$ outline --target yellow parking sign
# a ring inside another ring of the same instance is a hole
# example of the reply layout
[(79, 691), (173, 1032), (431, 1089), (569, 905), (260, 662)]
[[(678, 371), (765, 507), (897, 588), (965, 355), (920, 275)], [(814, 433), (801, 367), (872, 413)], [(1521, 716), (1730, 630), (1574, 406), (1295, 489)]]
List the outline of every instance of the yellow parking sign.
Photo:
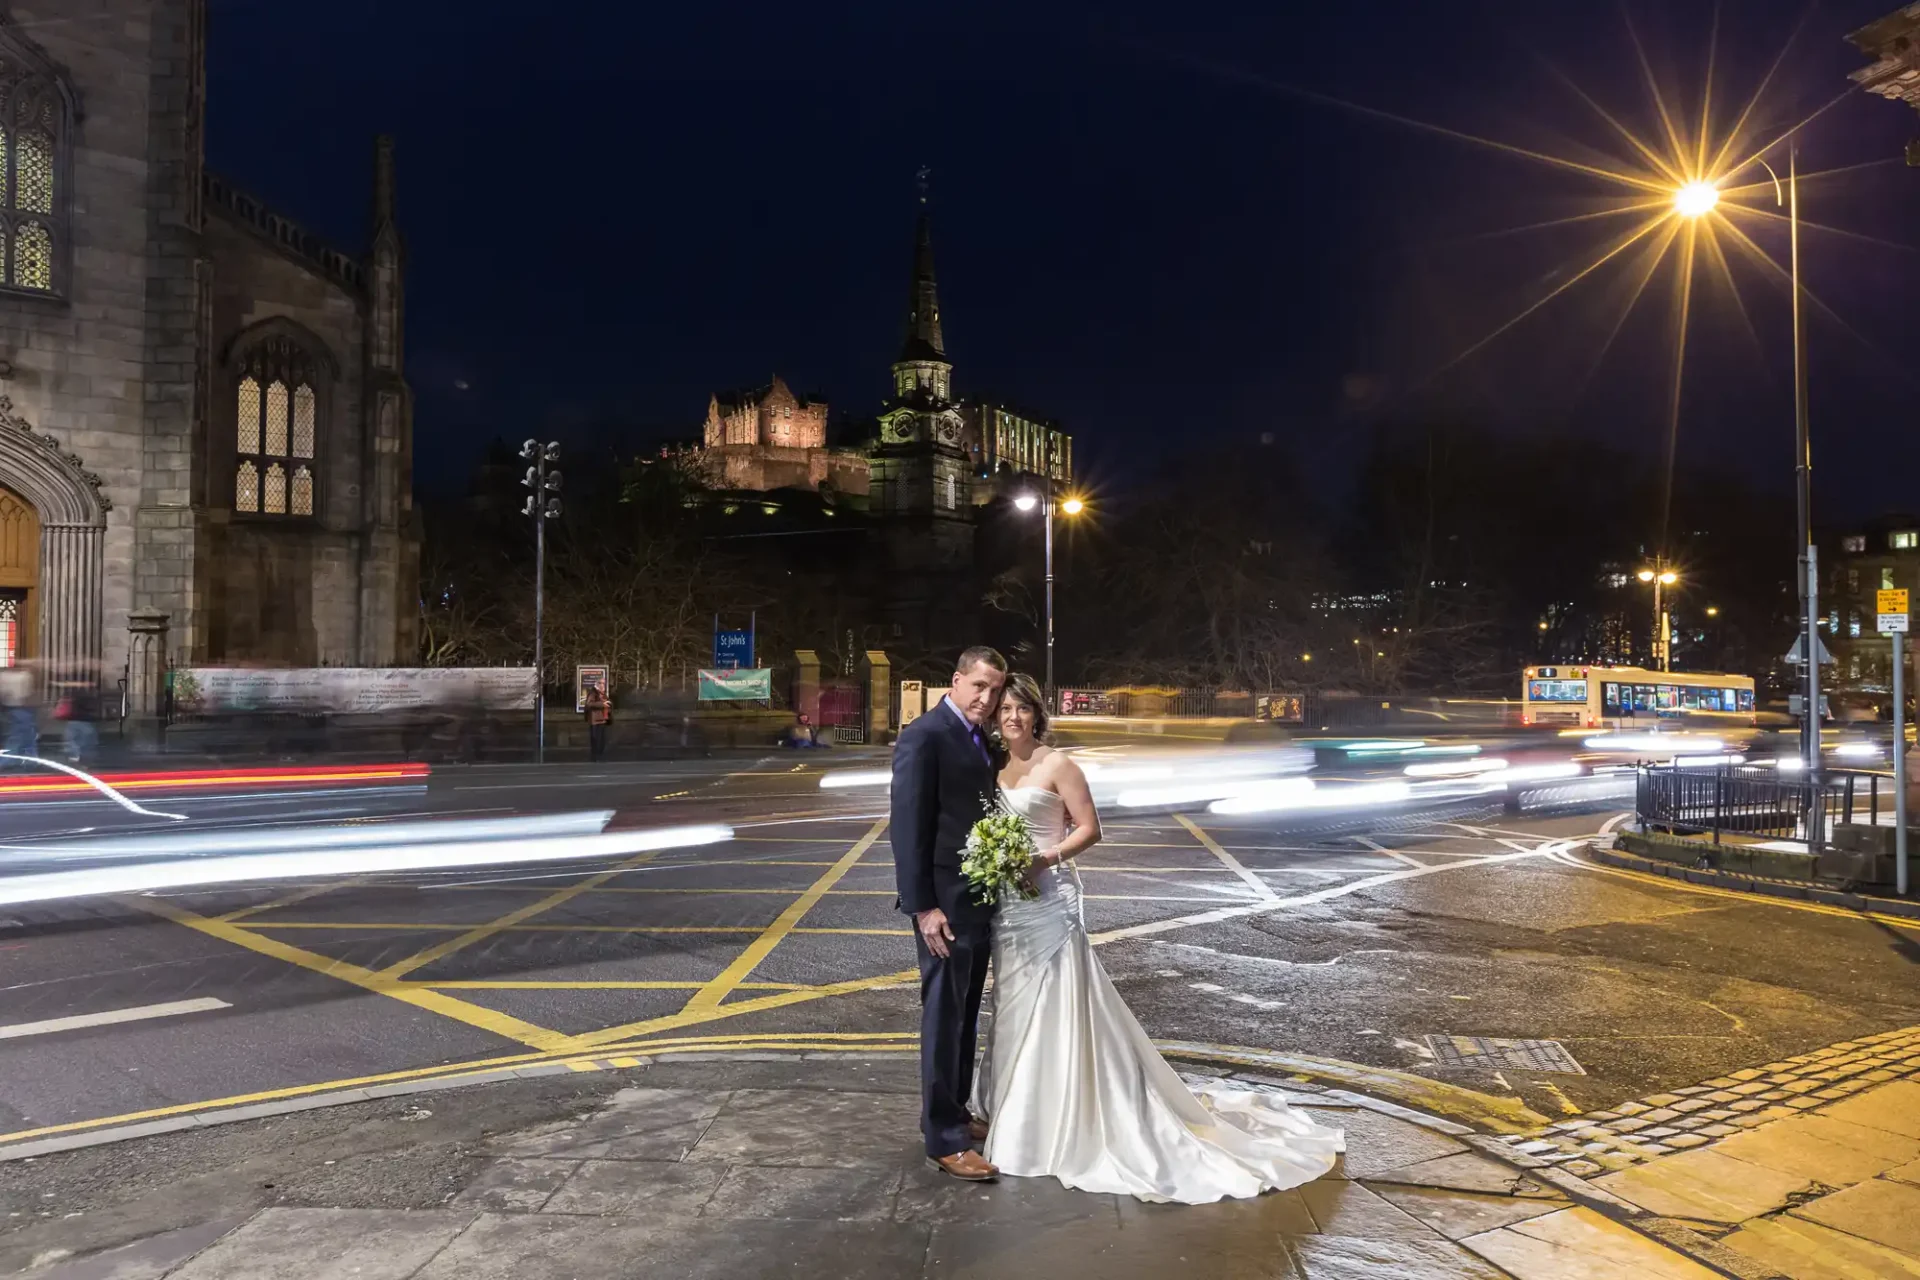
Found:
[(1877, 604), (1876, 611), (1881, 614), (1905, 614), (1909, 612), (1909, 592), (1904, 589), (1885, 589), (1877, 591)]

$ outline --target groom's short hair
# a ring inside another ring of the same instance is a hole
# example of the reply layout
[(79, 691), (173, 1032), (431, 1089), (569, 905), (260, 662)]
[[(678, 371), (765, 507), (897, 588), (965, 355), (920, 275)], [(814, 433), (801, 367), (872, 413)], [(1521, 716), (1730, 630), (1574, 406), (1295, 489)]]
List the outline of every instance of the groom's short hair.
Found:
[(955, 667), (956, 674), (963, 674), (970, 671), (976, 665), (983, 663), (998, 671), (1004, 673), (1008, 671), (1007, 661), (999, 651), (989, 646), (977, 645), (966, 649), (960, 654)]

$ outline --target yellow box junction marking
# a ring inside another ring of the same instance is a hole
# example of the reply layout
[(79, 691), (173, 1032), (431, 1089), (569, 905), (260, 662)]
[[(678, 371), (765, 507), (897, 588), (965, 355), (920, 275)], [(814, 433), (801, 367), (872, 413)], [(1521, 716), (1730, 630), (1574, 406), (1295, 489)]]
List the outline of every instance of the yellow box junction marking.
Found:
[(875, 823), (842, 857), (784, 910), (777, 919), (718, 975), (691, 998), (682, 1013), (713, 1010), (765, 960), (786, 936), (797, 928), (801, 920), (820, 900), (865, 854), (886, 828), (888, 820), (883, 818)]
[(624, 860), (612, 869), (589, 877), (454, 938), (424, 949), (381, 970), (378, 976), (383, 979), (394, 980), (558, 906), (605, 883), (623, 872), (651, 861), (660, 853), (654, 849)]

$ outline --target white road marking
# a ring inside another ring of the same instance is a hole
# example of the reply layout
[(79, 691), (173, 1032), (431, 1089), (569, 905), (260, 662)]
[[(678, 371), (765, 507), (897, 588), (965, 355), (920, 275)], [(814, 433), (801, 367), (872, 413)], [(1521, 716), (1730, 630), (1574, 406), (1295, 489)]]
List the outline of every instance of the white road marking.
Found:
[(1600, 829), (1600, 835), (1609, 835), (1614, 834), (1619, 825), (1631, 819), (1635, 816), (1631, 810), (1616, 815), (1603, 823)]
[(1401, 851), (1389, 848), (1367, 837), (1352, 837), (1356, 842), (1373, 851), (1412, 867), (1422, 867), (1428, 864), (1422, 862)]
[(1390, 872), (1294, 896), (1149, 922), (1089, 935), (1096, 945), (1282, 910), (1291, 907), (1315, 904), (1368, 889), (1435, 874), (1471, 869), (1528, 858), (1552, 856), (1566, 842), (1550, 842), (1530, 851), (1490, 856), (1480, 861), (1443, 863)]
[(1260, 877), (1251, 871), (1196, 824), (1183, 814), (1174, 814), (1175, 820), (1198, 840), (1204, 846), (1231, 872), (1238, 877), (1262, 897), (1271, 900), (1277, 897), (1276, 891)]
[(13, 1039), (93, 1027), (175, 1016), (232, 1007), (229, 1003), (212, 997), (204, 997), (190, 1000), (134, 1007), (13, 1025), (0, 1026), (0, 1039)]

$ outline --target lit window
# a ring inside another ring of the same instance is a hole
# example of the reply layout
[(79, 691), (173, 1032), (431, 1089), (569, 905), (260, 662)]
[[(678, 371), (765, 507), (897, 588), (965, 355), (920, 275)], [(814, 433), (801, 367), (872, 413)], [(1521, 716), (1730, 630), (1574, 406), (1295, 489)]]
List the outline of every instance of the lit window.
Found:
[(1880, 571), (1880, 590), (1895, 590), (1894, 570), (1890, 567), (1882, 567)]
[(57, 293), (65, 286), (61, 276), (67, 232), (67, 192), (61, 179), (71, 134), (68, 99), (49, 74), (10, 49), (0, 47), (0, 216), (0, 287), (45, 294)]
[(1861, 535), (1851, 535), (1842, 538), (1842, 548), (1844, 552), (1857, 553), (1866, 551), (1866, 538)]
[(311, 362), (301, 348), (285, 337), (269, 338), (247, 353), (235, 394), (235, 510), (274, 516), (309, 516), (314, 515), (316, 467), (291, 465), (293, 461), (317, 458), (319, 415)]
[(1858, 610), (1853, 610), (1849, 612), (1848, 627), (1848, 633), (1850, 637), (1858, 637), (1861, 633), (1861, 618)]
[(1910, 549), (1920, 546), (1920, 531), (1907, 530), (1895, 532), (1890, 535), (1890, 546), (1895, 549)]
[(254, 463), (250, 461), (242, 461), (236, 470), (235, 503), (236, 510), (255, 513), (259, 508), (258, 472)]

